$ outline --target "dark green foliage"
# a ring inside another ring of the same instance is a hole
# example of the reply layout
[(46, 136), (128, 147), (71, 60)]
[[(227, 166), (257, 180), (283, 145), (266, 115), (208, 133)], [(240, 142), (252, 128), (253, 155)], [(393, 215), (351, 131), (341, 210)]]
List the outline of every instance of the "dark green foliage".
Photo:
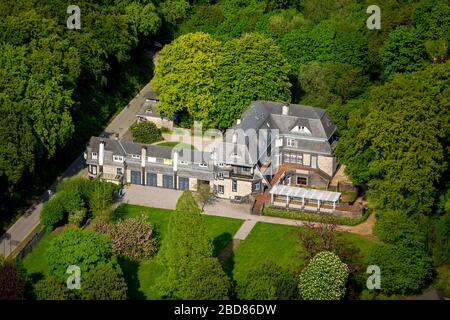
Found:
[(71, 296), (70, 292), (66, 284), (62, 281), (52, 276), (51, 276), (44, 279), (40, 280), (34, 285), (33, 289), (36, 300), (68, 300)]
[(105, 211), (112, 205), (114, 198), (114, 194), (119, 187), (115, 184), (103, 181), (97, 179), (90, 182), (88, 186), (87, 195), (89, 208), (94, 216)]
[(427, 239), (427, 234), (428, 218), (419, 214), (414, 214), (409, 216), (401, 212), (395, 211), (377, 212), (377, 218), (374, 227), (374, 231), (379, 238), (385, 242), (393, 244), (403, 245), (403, 246), (425, 250), (425, 247)]
[(181, 279), (177, 284), (177, 291), (176, 296), (191, 300), (227, 300), (231, 287), (231, 281), (222, 269), (222, 267), (217, 258), (211, 257), (203, 257), (195, 260), (188, 264), (189, 271), (185, 279)]
[(257, 100), (282, 101), (290, 101), (290, 93), (289, 89), (291, 85), (288, 78), (290, 67), (273, 40), (261, 34), (255, 33), (245, 35), (241, 38), (229, 41), (223, 46), (222, 54), (214, 80), (217, 99), (215, 118), (219, 128), (228, 128), (233, 122), (252, 101)]
[(48, 231), (52, 231), (56, 226), (64, 221), (65, 217), (65, 211), (64, 204), (61, 200), (59, 194), (52, 198), (43, 205), (40, 217), (40, 220), (47, 230)]
[(449, 130), (449, 109), (448, 92), (450, 63), (429, 66), (423, 71), (407, 75), (399, 75), (391, 82), (373, 89), (368, 104), (368, 113), (358, 110), (351, 114), (347, 131), (343, 135), (338, 146), (338, 156), (347, 166), (347, 172), (355, 183), (369, 182), (369, 195), (373, 203), (378, 209), (397, 210), (407, 213), (427, 213), (433, 205), (436, 189), (436, 184), (440, 179), (444, 165), (445, 146), (448, 142)]
[(362, 92), (362, 89), (366, 81), (362, 76), (361, 70), (355, 68), (350, 65), (342, 64), (326, 63), (310, 62), (300, 66), (299, 73), (299, 82), (301, 89), (305, 94), (304, 102), (319, 107), (328, 107), (331, 103), (336, 103), (340, 104)]
[(26, 282), (22, 277), (21, 271), (15, 263), (11, 261), (5, 260), (0, 256), (0, 300), (25, 300)]
[(413, 22), (418, 30), (425, 38), (437, 40), (437, 39), (450, 40), (450, 8), (447, 0), (421, 0), (415, 10), (413, 16)]
[(267, 262), (249, 269), (246, 277), (237, 287), (237, 295), (239, 299), (250, 300), (292, 300), (297, 298), (298, 292), (297, 283), (292, 273), (288, 270), (279, 266), (273, 262), (269, 261)]
[(133, 137), (134, 142), (150, 144), (162, 140), (161, 132), (153, 122), (149, 121), (139, 121), (134, 123), (131, 127), (131, 130)]
[(110, 263), (108, 264), (101, 264), (95, 267), (84, 275), (81, 282), (81, 297), (85, 300), (125, 300), (127, 297), (127, 286), (119, 265)]
[(449, 264), (450, 262), (450, 213), (447, 213), (439, 218), (435, 223), (433, 236), (433, 240), (432, 244), (434, 249), (432, 250), (434, 262), (436, 265)]
[(381, 51), (381, 63), (384, 68), (384, 71), (387, 77), (392, 77), (394, 73), (400, 73), (416, 71), (423, 67), (427, 60), (427, 54), (424, 43), (423, 36), (420, 31), (414, 28), (402, 26), (390, 33)]
[(380, 245), (371, 252), (369, 258), (369, 264), (380, 266), (381, 274), (381, 289), (384, 293), (391, 294), (395, 293), (400, 294), (407, 294), (418, 293), (428, 284), (432, 277), (432, 263), (431, 258), (427, 256), (423, 250), (399, 245)]
[(82, 275), (91, 270), (100, 264), (108, 263), (112, 257), (111, 239), (105, 235), (88, 231), (83, 231), (77, 228), (66, 228), (57, 236), (53, 239), (47, 251), (47, 260), (51, 274), (64, 281), (67, 277), (66, 270), (71, 265), (76, 265), (80, 267)]
[(158, 286), (163, 296), (167, 298), (186, 299), (221, 299), (226, 298), (230, 287), (230, 283), (227, 277), (222, 270), (220, 265), (217, 259), (212, 257), (213, 248), (212, 242), (207, 233), (205, 225), (199, 209), (192, 195), (189, 191), (184, 191), (177, 203), (176, 211), (170, 217), (167, 235), (164, 239), (162, 252), (165, 254), (161, 257), (165, 272), (159, 281)]

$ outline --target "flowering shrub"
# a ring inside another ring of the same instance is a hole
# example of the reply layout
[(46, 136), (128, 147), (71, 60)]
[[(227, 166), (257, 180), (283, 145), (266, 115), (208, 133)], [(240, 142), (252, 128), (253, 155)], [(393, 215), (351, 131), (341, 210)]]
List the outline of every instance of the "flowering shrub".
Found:
[(300, 275), (299, 283), (300, 297), (306, 300), (337, 300), (342, 299), (345, 293), (345, 288), (349, 273), (349, 269), (346, 264), (342, 262), (334, 253), (328, 251), (324, 251), (317, 254), (310, 262)]
[(111, 236), (113, 252), (115, 255), (122, 256), (135, 260), (147, 258), (151, 257), (155, 251), (156, 247), (156, 241), (153, 232), (152, 227), (146, 222), (145, 217), (141, 217), (137, 218), (131, 218), (117, 222), (118, 223), (112, 224), (108, 223), (103, 220), (97, 220), (92, 226), (94, 230)]

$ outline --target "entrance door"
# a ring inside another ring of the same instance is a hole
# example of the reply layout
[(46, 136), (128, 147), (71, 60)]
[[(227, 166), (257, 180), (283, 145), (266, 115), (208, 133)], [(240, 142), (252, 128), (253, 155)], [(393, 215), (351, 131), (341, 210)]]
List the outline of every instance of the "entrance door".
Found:
[(141, 184), (141, 172), (139, 171), (131, 171), (131, 183), (134, 184)]
[(311, 155), (311, 167), (313, 168), (317, 168), (317, 156), (315, 155)]
[(163, 175), (163, 187), (166, 188), (173, 189), (173, 176), (165, 175)]
[(188, 190), (189, 188), (189, 178), (185, 177), (179, 177), (179, 189), (182, 190)]
[(147, 173), (147, 184), (148, 186), (152, 186), (156, 187), (157, 185), (157, 174), (153, 173)]

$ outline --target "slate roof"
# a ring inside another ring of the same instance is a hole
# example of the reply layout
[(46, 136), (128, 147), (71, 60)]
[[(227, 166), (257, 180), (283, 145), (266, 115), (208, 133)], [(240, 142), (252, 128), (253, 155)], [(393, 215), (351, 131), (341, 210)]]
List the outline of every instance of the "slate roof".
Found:
[[(307, 127), (311, 132), (311, 136), (317, 138), (328, 139), (332, 136), (336, 129), (334, 125), (324, 109), (304, 105), (290, 104), (279, 102), (259, 101), (255, 101), (241, 114), (241, 124), (234, 126), (244, 130), (265, 128), (278, 129), (281, 134), (290, 134), (302, 136), (302, 133), (292, 133), (290, 130), (297, 125)], [(289, 110), (288, 115), (282, 115), (282, 109), (284, 105), (289, 105)]]

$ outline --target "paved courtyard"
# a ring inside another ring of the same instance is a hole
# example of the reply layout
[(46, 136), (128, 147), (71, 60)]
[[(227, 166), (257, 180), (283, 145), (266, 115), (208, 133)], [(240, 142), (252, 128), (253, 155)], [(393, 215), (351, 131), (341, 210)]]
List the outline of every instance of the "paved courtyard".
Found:
[(126, 203), (151, 207), (170, 209), (175, 209), (178, 199), (181, 195), (182, 191), (170, 189), (166, 189), (155, 187), (136, 185), (125, 186), (124, 191), (125, 193), (122, 199), (121, 203)]

